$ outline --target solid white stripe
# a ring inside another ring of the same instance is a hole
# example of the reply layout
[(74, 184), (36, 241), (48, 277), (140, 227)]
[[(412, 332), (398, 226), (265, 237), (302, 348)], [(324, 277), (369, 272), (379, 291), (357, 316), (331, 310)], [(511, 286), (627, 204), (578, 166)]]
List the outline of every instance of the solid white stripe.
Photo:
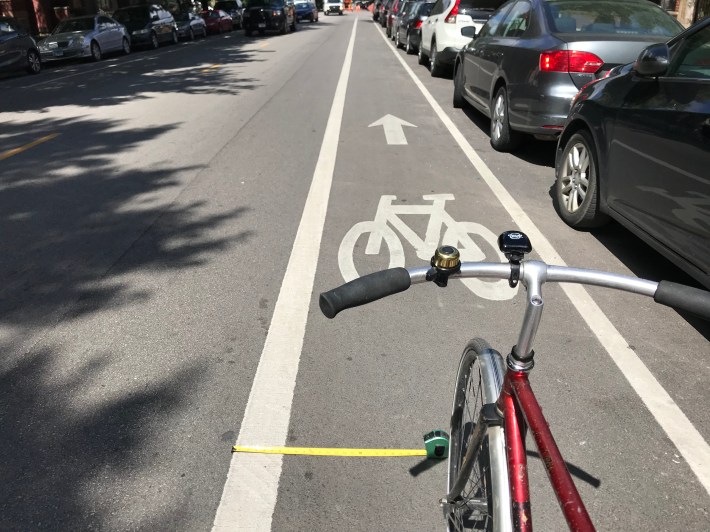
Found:
[[(585, 289), (581, 286), (561, 283), (562, 287), (568, 297), (629, 383), (687, 462), (710, 496), (710, 446), (639, 358)], [(564, 266), (565, 262), (545, 237), (479, 156), (463, 135), (381, 31), (377, 30), (380, 34), (469, 160), (518, 226), (535, 244), (535, 250), (544, 262)]]
[[(314, 279), (333, 175), (355, 39), (357, 22), (355, 18), (349, 43), (335, 94), (313, 178), (273, 316), (247, 404), (236, 446), (285, 446), (295, 385)], [(215, 521), (213, 531), (234, 530), (270, 531), (282, 466), (282, 455), (234, 453)]]

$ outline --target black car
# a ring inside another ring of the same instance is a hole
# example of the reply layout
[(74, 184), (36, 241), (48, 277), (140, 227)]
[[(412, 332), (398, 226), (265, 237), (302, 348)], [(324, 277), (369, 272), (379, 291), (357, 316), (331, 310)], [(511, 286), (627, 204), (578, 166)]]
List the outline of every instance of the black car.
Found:
[(403, 47), (407, 54), (413, 54), (417, 52), (421, 39), (421, 27), (424, 20), (426, 20), (434, 4), (433, 2), (413, 2), (407, 9), (401, 19), (395, 35), (395, 43), (397, 47)]
[(710, 124), (710, 17), (665, 44), (651, 45), (642, 52), (634, 64), (614, 69), (608, 78), (591, 83), (581, 90), (575, 99), (558, 144), (556, 163), (555, 203), (559, 214), (566, 223), (575, 228), (597, 227), (612, 217), (706, 286), (710, 287)]
[(22, 30), (15, 19), (11, 17), (0, 17), (0, 72), (4, 72), (24, 69), (31, 74), (36, 74), (40, 72), (41, 68), (41, 63), (40, 56), (35, 41), (27, 32)]
[(572, 98), (582, 86), (602, 76), (616, 66), (632, 62), (643, 48), (653, 43), (664, 42), (681, 32), (683, 28), (678, 21), (658, 6), (647, 0), (510, 0), (498, 9), (476, 35), (471, 28), (464, 28), (463, 33), (475, 38), (457, 54), (454, 69), (454, 108), (468, 102), (491, 119), (491, 146), (498, 151), (512, 151), (519, 145), (524, 133), (555, 140), (564, 125)]
[(179, 11), (173, 14), (179, 38), (189, 40), (194, 40), (196, 36), (207, 37), (207, 27), (205, 21), (199, 14), (189, 11)]
[(297, 18), (295, 12), (294, 4), (288, 0), (249, 0), (247, 5), (243, 12), (243, 24), (245, 35), (249, 36), (256, 30), (259, 34), (263, 34), (268, 30), (276, 30), (282, 33), (286, 33), (289, 29), (296, 32), (297, 26)]
[(220, 0), (215, 3), (214, 8), (216, 10), (220, 10), (224, 11), (232, 17), (233, 25), (237, 30), (242, 28), (242, 20), (243, 6), (241, 0)]
[(131, 36), (131, 45), (136, 46), (148, 46), (157, 49), (162, 42), (173, 43), (178, 43), (178, 33), (175, 21), (172, 14), (158, 5), (141, 5), (119, 8), (114, 12), (113, 18), (127, 28)]

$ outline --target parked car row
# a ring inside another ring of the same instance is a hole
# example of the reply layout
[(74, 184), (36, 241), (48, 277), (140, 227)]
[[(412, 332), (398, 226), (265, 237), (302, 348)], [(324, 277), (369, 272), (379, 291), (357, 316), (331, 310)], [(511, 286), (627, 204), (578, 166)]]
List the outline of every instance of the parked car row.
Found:
[(649, 0), (507, 0), (448, 0), (422, 1), (380, 0), (372, 15), (399, 47), (404, 47), (407, 53), (417, 52), (419, 63), (428, 67), (432, 76), (452, 76), (453, 108), (470, 106), (490, 119), (490, 144), (500, 152), (512, 152), (533, 137), (557, 141), (554, 202), (559, 215), (569, 226), (580, 229), (598, 227), (613, 218), (706, 286), (710, 287), (710, 142), (710, 17), (686, 30), (672, 16)]
[(85, 58), (99, 62), (106, 54), (117, 53), (129, 54), (134, 47), (158, 48), (162, 43), (177, 43), (180, 39), (193, 40), (197, 37), (205, 37), (211, 33), (217, 34), (243, 28), (247, 37), (255, 32), (262, 34), (270, 30), (281, 32), (295, 31), (299, 20), (318, 22), (318, 10), (315, 0), (251, 0), (246, 8), (241, 0), (219, 0), (212, 9), (199, 13), (191, 10), (171, 12), (157, 4), (122, 7), (113, 12), (112, 16), (101, 14), (66, 18), (60, 21), (51, 34), (37, 42), (11, 17), (0, 17), (0, 72), (24, 70), (32, 74), (40, 73), (43, 62), (76, 58)]

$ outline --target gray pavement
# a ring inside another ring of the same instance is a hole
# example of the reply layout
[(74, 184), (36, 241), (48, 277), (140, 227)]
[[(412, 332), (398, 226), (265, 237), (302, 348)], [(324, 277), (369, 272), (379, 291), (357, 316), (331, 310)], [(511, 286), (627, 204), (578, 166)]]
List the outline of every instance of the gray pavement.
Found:
[[(5, 465), (0, 496), (0, 529), (210, 530), (230, 467), (230, 446), (235, 442), (306, 200), (355, 16), (351, 14), (301, 25), (297, 34), (248, 39), (240, 32), (91, 64), (55, 66), (39, 76), (1, 79), (0, 155), (50, 133), (58, 136), (0, 161), (0, 424), (0, 452)], [(346, 233), (357, 223), (374, 219), (381, 196), (394, 195), (398, 206), (426, 205), (423, 195), (450, 194), (445, 210), (455, 221), (479, 224), (494, 234), (517, 226), (467, 159), (365, 14), (360, 15), (326, 220), (291, 411), (288, 446), (419, 448), (424, 431), (447, 427), (456, 364), (466, 339), (481, 334), (504, 353), (515, 341), (522, 310), (521, 293), (500, 302), (477, 296), (456, 281), (446, 291), (427, 285), (327, 321), (317, 309), (317, 293), (343, 282), (337, 257)], [(710, 528), (710, 497), (560, 288), (548, 285), (546, 311), (537, 341), (533, 386), (589, 510), (599, 530), (702, 530)], [(442, 530), (438, 500), (444, 493), (446, 466), (408, 458), (284, 457), (272, 530)], [(474, 112), (451, 109), (451, 80), (431, 78), (413, 57), (398, 51), (487, 165), (568, 264), (682, 282), (692, 282), (617, 225), (589, 234), (567, 229), (552, 209), (554, 144), (532, 141), (517, 155), (495, 153), (488, 144), (487, 123)], [(594, 300), (707, 442), (710, 437), (708, 325), (633, 295), (590, 289)], [(564, 522), (537, 458), (530, 454), (533, 513), (538, 530), (564, 530)], [(404, 129), (408, 145), (387, 146), (382, 128), (367, 126), (389, 113), (418, 126)], [(362, 235), (351, 254), (359, 274), (388, 266), (388, 250), (368, 257)], [(427, 216), (404, 214), (402, 221), (423, 238)], [(407, 265), (421, 265), (413, 246), (401, 237)], [(496, 251), (480, 236), (472, 236), (490, 261)], [(257, 478), (242, 481), (260, 490)]]

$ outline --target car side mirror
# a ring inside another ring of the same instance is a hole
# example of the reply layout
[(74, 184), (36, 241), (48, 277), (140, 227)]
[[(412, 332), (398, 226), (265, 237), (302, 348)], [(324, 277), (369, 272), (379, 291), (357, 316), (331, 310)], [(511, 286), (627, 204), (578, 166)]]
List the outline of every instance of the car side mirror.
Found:
[(475, 38), (476, 34), (476, 28), (473, 26), (467, 26), (461, 29), (461, 34), (465, 37), (471, 38), (471, 39)]
[(670, 55), (668, 46), (664, 43), (658, 43), (650, 46), (644, 49), (639, 55), (633, 66), (633, 71), (639, 75), (645, 77), (655, 77), (663, 75), (667, 72), (669, 65), (669, 57)]

